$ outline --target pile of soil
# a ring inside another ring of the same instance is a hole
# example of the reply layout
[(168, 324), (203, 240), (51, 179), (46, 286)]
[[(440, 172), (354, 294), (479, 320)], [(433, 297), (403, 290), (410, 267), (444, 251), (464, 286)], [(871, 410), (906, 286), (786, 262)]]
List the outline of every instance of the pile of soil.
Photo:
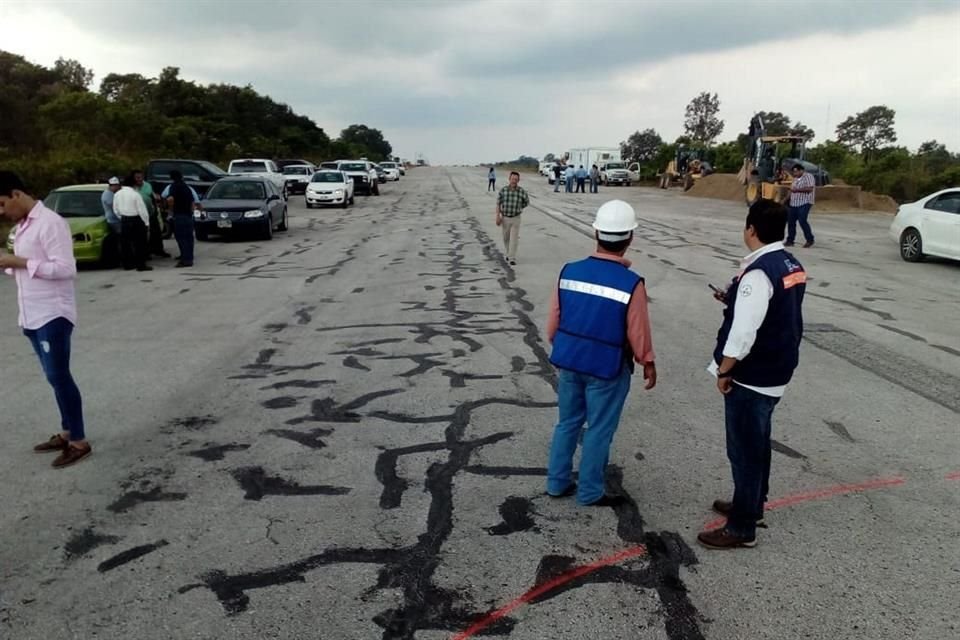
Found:
[[(872, 211), (896, 213), (898, 206), (891, 197), (863, 191), (859, 186), (851, 186), (836, 180), (837, 183), (817, 188), (814, 212), (847, 212)], [(741, 203), (745, 203), (745, 188), (740, 182), (737, 175), (716, 173), (696, 180), (693, 187), (684, 194), (695, 197), (718, 199)]]

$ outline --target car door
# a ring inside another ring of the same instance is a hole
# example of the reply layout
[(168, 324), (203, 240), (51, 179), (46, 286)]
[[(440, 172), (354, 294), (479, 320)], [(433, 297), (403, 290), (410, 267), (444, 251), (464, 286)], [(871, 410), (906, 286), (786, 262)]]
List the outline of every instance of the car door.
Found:
[(924, 206), (924, 218), (923, 227), (921, 231), (924, 253), (943, 257), (960, 258), (960, 190), (944, 192), (928, 201)]
[(628, 169), (629, 179), (633, 182), (638, 182), (640, 179), (640, 170), (639, 163), (636, 162), (629, 165)]

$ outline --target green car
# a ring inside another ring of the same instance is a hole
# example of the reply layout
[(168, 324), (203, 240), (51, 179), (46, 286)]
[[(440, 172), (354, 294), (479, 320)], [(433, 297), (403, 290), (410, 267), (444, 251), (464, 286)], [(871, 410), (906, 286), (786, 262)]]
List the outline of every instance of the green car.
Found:
[[(118, 236), (109, 227), (104, 216), (101, 197), (107, 187), (103, 184), (89, 184), (62, 187), (51, 191), (43, 201), (46, 206), (56, 212), (68, 222), (73, 239), (74, 256), (78, 264), (104, 263), (113, 264), (117, 262), (119, 257), (119, 247)], [(7, 240), (7, 249), (12, 253), (14, 233), (12, 229)]]

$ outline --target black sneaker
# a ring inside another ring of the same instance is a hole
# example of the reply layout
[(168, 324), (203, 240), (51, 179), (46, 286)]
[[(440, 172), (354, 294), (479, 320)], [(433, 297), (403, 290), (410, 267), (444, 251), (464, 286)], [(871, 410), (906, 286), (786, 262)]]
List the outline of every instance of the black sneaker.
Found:
[[(729, 517), (732, 511), (732, 502), (723, 500), (715, 500), (712, 505), (712, 510), (717, 513), (726, 517)], [(766, 528), (767, 526), (763, 518), (762, 517), (756, 521), (756, 526)]]
[(557, 499), (570, 497), (576, 494), (577, 488), (577, 482), (572, 482), (564, 491), (559, 494), (552, 494), (548, 492), (546, 494), (548, 497)]
[(783, 243), (785, 247), (790, 247), (795, 246), (795, 243), (791, 241), (788, 241)]
[(611, 496), (606, 494), (598, 500), (583, 506), (596, 507), (614, 507), (625, 503), (625, 499), (621, 496)]

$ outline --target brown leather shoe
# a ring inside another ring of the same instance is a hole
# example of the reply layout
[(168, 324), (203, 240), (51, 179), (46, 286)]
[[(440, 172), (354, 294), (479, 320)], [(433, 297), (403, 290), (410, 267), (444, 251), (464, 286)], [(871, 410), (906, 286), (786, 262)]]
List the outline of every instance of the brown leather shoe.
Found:
[(748, 538), (732, 534), (725, 527), (711, 531), (701, 532), (697, 537), (698, 542), (707, 549), (724, 550), (738, 548), (751, 548), (756, 546), (756, 538)]
[(805, 248), (810, 248), (814, 246), (814, 241), (808, 241), (802, 246)]
[(75, 445), (68, 445), (64, 451), (53, 461), (52, 466), (55, 468), (63, 468), (74, 464), (88, 457), (92, 454), (92, 448), (88, 445), (79, 446)]
[(33, 449), (35, 453), (40, 453), (59, 452), (65, 450), (68, 446), (68, 441), (59, 434), (57, 434), (50, 437), (49, 440), (35, 446)]
[[(717, 513), (726, 517), (729, 517), (732, 511), (732, 502), (723, 500), (715, 500), (712, 505), (712, 510)], [(765, 520), (762, 517), (756, 521), (756, 526), (766, 528)]]

